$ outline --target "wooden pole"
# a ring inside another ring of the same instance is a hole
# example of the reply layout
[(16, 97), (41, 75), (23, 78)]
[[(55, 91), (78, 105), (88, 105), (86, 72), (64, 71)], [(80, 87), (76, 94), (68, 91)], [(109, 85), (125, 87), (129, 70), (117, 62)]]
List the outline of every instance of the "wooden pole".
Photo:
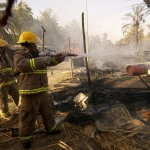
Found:
[[(70, 57), (69, 61), (70, 59), (70, 63), (71, 75), (71, 79), (73, 76), (73, 67), (72, 63), (73, 65), (72, 61), (72, 57)], [(68, 37), (69, 43), (69, 52), (71, 55), (71, 50), (70, 37)]]
[[(82, 29), (83, 37), (83, 41), (84, 53), (87, 53), (86, 48), (86, 43), (85, 34), (84, 21), (84, 13), (82, 13)], [(85, 62), (87, 74), (88, 81), (89, 87), (91, 87), (91, 83), (89, 71), (88, 64), (87, 57), (85, 57)]]
[(87, 0), (86, 1), (86, 15), (87, 23), (86, 21), (87, 25), (87, 36), (85, 37), (87, 37), (86, 41), (87, 45), (87, 49), (86, 50), (88, 54), (89, 52), (89, 42), (88, 29), (88, 9)]
[(46, 31), (42, 25), (42, 52), (44, 52), (44, 34)]

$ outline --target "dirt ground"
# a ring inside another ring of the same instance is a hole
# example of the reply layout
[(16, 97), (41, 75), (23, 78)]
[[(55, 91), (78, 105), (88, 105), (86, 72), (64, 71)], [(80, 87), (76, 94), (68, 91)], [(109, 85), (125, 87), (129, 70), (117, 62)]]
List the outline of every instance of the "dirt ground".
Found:
[[(91, 68), (90, 71), (91, 87), (88, 83), (86, 70), (83, 66), (75, 70), (72, 78), (70, 72), (69, 63), (65, 62), (55, 67), (50, 68), (48, 74), (50, 91), (49, 89), (49, 94), (53, 101), (56, 114), (56, 116), (62, 116), (67, 113), (68, 114), (64, 121), (60, 124), (59, 128), (63, 131), (58, 135), (48, 135), (44, 133), (44, 130), (40, 116), (38, 116), (35, 131), (33, 135), (31, 150), (49, 150), (47, 149), (56, 150), (130, 150), (146, 150), (150, 149), (150, 109), (149, 96), (150, 91), (149, 88), (150, 78), (148, 74), (141, 77), (145, 81), (146, 85), (141, 81), (139, 77), (128, 76), (116, 71), (103, 71)], [(19, 150), (23, 149), (17, 137), (12, 137), (12, 130), (0, 130), (0, 150)], [(84, 111), (73, 102), (73, 98), (79, 93), (83, 93), (88, 96), (87, 107)], [(14, 115), (14, 119), (9, 121), (0, 119), (0, 129), (18, 128), (18, 115)], [(15, 106), (10, 98), (9, 104), (11, 113), (15, 110)]]

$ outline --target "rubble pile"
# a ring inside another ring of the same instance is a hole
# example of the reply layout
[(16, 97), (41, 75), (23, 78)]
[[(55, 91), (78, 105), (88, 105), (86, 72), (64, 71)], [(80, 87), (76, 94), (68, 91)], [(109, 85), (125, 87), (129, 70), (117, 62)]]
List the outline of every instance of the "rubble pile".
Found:
[[(75, 74), (72, 78), (64, 80), (50, 88), (49, 95), (54, 102), (54, 109), (56, 112), (56, 119), (58, 119), (59, 128), (63, 131), (60, 135), (52, 135), (50, 136), (45, 134), (43, 129), (42, 122), (37, 120), (36, 130), (33, 136), (32, 150), (42, 149), (61, 150), (59, 149), (74, 150), (93, 150), (97, 149), (106, 150), (146, 150), (150, 149), (150, 105), (149, 101), (150, 91), (140, 80), (138, 77), (128, 77), (122, 72), (104, 71), (102, 77), (102, 71), (98, 70), (91, 70), (91, 87), (88, 86), (86, 75), (86, 72), (82, 71)], [(4, 122), (0, 122), (0, 149), (14, 149), (18, 150), (23, 149), (17, 137), (11, 136), (16, 134), (10, 128), (18, 128), (18, 118), (17, 114), (13, 120)], [(143, 76), (143, 80), (148, 84), (150, 80), (148, 76), (147, 77)]]

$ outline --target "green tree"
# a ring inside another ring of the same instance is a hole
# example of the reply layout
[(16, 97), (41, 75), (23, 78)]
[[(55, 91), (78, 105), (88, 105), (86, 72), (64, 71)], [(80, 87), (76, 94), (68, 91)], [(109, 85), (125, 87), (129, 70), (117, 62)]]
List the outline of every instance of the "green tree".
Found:
[(18, 36), (24, 31), (30, 30), (31, 28), (32, 25), (33, 27), (33, 20), (32, 9), (25, 3), (27, 2), (24, 2), (21, 0), (19, 4), (15, 7), (14, 6), (12, 13), (13, 11), (13, 16), (14, 17), (10, 18), (10, 21), (15, 30), (16, 35), (15, 36), (17, 40), (18, 38)]
[(67, 24), (64, 28), (64, 29), (66, 36), (66, 37), (70, 37), (71, 41), (74, 42), (82, 43), (83, 38), (82, 34), (82, 30), (80, 25), (78, 21), (74, 20), (73, 20)]
[(100, 49), (101, 45), (101, 39), (99, 35), (94, 36), (92, 35), (90, 36), (89, 36), (90, 50), (91, 51)]
[(145, 12), (145, 5), (141, 6), (143, 5), (136, 5), (136, 7), (132, 7), (132, 12), (125, 14), (124, 18), (122, 18), (130, 22), (127, 22), (129, 23), (123, 25), (122, 28), (123, 36), (126, 33), (128, 33), (128, 36), (126, 35), (128, 38), (129, 39), (130, 39), (129, 36), (131, 36), (132, 40), (134, 36), (134, 39), (135, 47), (136, 49), (139, 42), (139, 29), (143, 24), (144, 22), (145, 24), (145, 19), (147, 16), (147, 12)]
[(57, 19), (57, 16), (53, 14), (51, 9), (48, 9), (46, 10), (42, 12), (41, 11), (41, 16), (37, 18), (34, 19), (34, 24), (32, 28), (32, 32), (33, 30), (40, 38), (41, 40), (42, 38), (42, 28), (43, 26), (46, 30), (45, 35), (44, 33), (45, 38), (44, 36), (44, 41), (45, 45), (51, 46), (55, 46), (60, 45), (63, 43), (64, 39), (63, 32), (62, 33), (62, 28), (63, 27), (59, 26)]
[(150, 41), (150, 32), (149, 32), (145, 35), (144, 40), (144, 42), (149, 41)]
[[(136, 30), (135, 32), (136, 28), (134, 25), (131, 29), (126, 32), (124, 38), (123, 38), (125, 43), (130, 44), (135, 43), (133, 42), (135, 39), (135, 34)], [(137, 34), (138, 38), (137, 36), (138, 42), (138, 43), (142, 43), (142, 42), (144, 38), (144, 29), (140, 27), (138, 29), (138, 36)]]

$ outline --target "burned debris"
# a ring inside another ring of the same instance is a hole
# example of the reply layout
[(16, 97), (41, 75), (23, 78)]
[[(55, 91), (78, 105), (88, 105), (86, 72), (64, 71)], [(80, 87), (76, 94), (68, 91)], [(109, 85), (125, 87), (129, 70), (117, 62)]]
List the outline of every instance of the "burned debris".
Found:
[[(40, 114), (38, 117), (36, 124), (36, 129), (33, 137), (34, 139), (33, 145), (31, 149), (68, 149), (73, 150), (88, 149), (92, 150), (99, 149), (115, 149), (121, 150), (138, 149), (145, 150), (150, 148), (150, 135), (149, 131), (150, 125), (150, 105), (149, 101), (150, 91), (140, 79), (138, 76), (128, 76), (124, 71), (114, 70), (103, 70), (90, 67), (91, 87), (88, 86), (85, 69), (80, 69), (74, 74), (73, 78), (68, 78), (54, 85), (50, 88), (49, 93), (54, 102), (55, 118), (58, 126), (62, 131), (61, 135), (49, 136), (45, 135)], [(9, 149), (10, 146), (15, 149), (22, 149), (22, 145), (18, 142), (17, 135), (18, 121), (17, 116), (13, 120), (6, 122), (0, 123), (0, 147), (3, 149)], [(149, 75), (143, 75), (142, 78), (149, 86), (150, 79)], [(55, 73), (49, 76), (54, 78)]]

